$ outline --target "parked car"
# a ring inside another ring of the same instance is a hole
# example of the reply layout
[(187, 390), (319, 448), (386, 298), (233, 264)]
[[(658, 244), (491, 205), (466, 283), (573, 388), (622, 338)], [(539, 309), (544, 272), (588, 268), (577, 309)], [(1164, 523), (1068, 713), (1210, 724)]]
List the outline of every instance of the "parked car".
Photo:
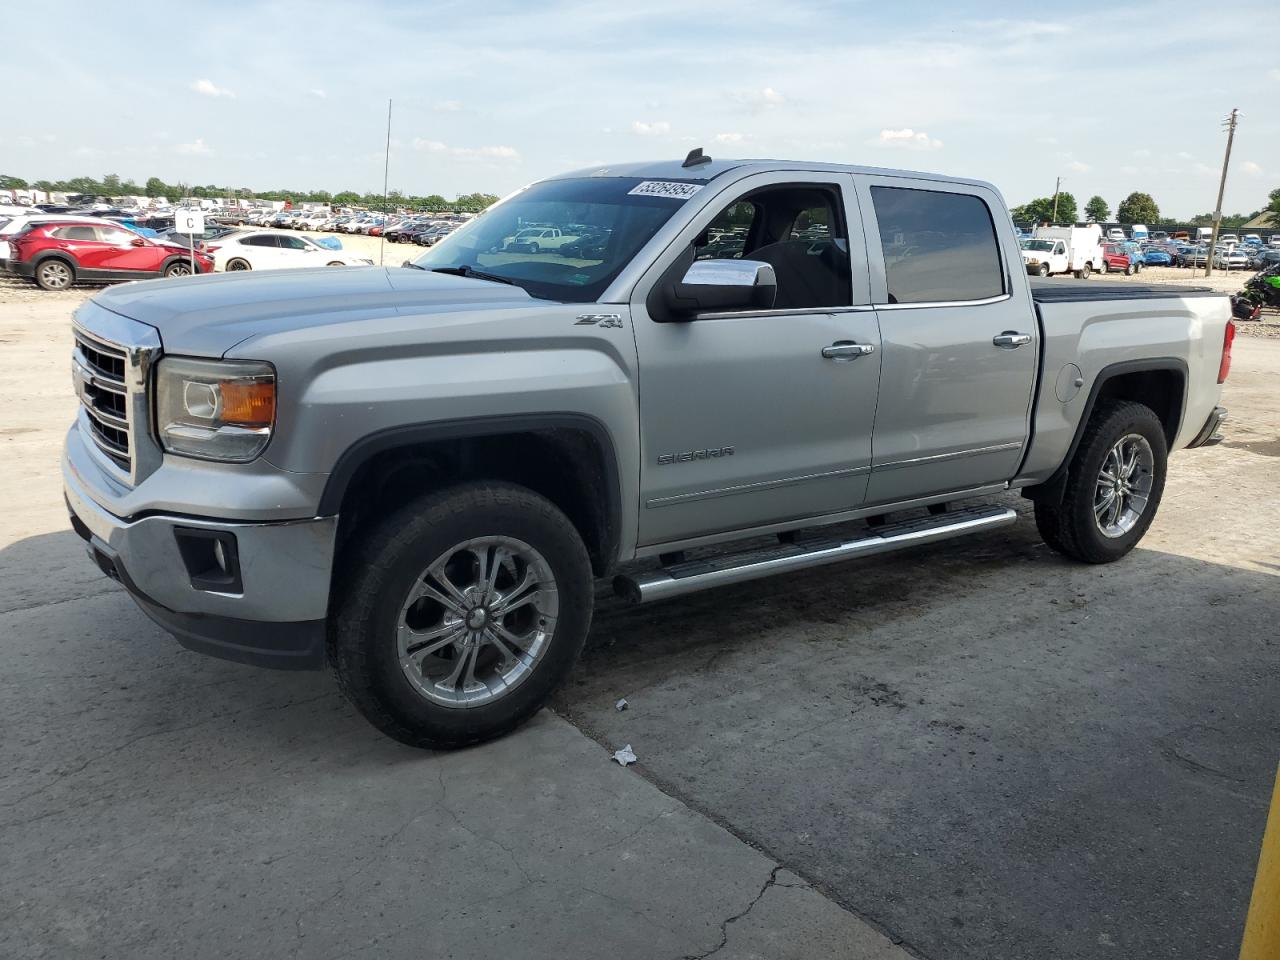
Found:
[(1113, 243), (1103, 244), (1103, 272), (1119, 272), (1128, 275), (1132, 275), (1136, 272), (1136, 268), (1130, 255), (1117, 244)]
[(1217, 249), (1213, 254), (1213, 267), (1224, 269), (1248, 269), (1250, 265), (1250, 259), (1245, 253), (1239, 250)]
[(257, 231), (229, 235), (206, 249), (213, 257), (217, 270), (229, 272), (304, 267), (372, 265), (372, 259), (356, 257), (340, 249), (333, 249), (317, 242), (311, 238), (288, 233), (271, 231)]
[(13, 236), (24, 231), (31, 225), (43, 223), (66, 223), (73, 222), (106, 226), (111, 227), (116, 226), (113, 222), (94, 216), (38, 213), (9, 216), (0, 216), (0, 271), (7, 271), (10, 254), (10, 241)]
[(1153, 247), (1147, 249), (1142, 252), (1143, 264), (1146, 266), (1171, 266), (1174, 260), (1166, 249)]
[(1179, 266), (1194, 268), (1207, 266), (1208, 261), (1207, 247), (1197, 245), (1184, 248), (1179, 254), (1175, 264)]
[(1152, 231), (1150, 234), (1149, 239), (1154, 242), (1161, 242), (1166, 241), (1170, 238), (1168, 232), (1164, 231)]
[[(274, 273), (170, 289), (115, 288), (81, 307), (74, 316), (75, 362), (103, 356), (126, 372), (111, 384), (135, 400), (113, 446), (94, 425), (100, 394), (83, 390), (84, 411), (65, 438), (62, 478), (73, 527), (145, 613), (194, 650), (260, 665), (334, 670), (355, 707), (387, 735), (418, 747), (462, 747), (509, 732), (534, 714), (572, 670), (591, 623), (598, 578), (610, 578), (623, 599), (641, 604), (800, 569), (815, 583), (822, 565), (1004, 528), (1020, 518), (1006, 500), (974, 506), (972, 499), (1018, 489), (1033, 505), (1038, 532), (1053, 550), (1091, 565), (1121, 560), (1141, 541), (1159, 508), (1172, 451), (1206, 445), (1220, 427), (1234, 331), (1226, 295), (1115, 284), (1081, 292), (1006, 269), (1019, 250), (999, 191), (979, 182), (839, 165), (676, 161), (625, 165), (530, 184), (400, 269)], [(616, 229), (610, 257), (588, 268), (488, 252), (551, 205), (606, 208)], [(737, 260), (695, 260), (698, 242), (731, 205), (748, 208), (760, 224)], [(819, 255), (808, 240), (780, 240), (814, 215), (835, 226)], [(725, 626), (750, 615), (731, 593), (722, 601)], [(1027, 573), (1010, 564), (998, 585), (1011, 596)]]
[(503, 249), (507, 252), (519, 252), (536, 254), (542, 251), (555, 251), (565, 244), (576, 239), (576, 236), (567, 234), (557, 227), (534, 227), (519, 230)]
[[(1101, 265), (1102, 258), (1101, 243), (1101, 229), (1095, 225), (1080, 227), (1037, 227), (1032, 239), (1021, 243), (1022, 258), (1027, 272), (1044, 277), (1054, 274), (1071, 273), (1077, 278), (1086, 278)], [(807, 242), (812, 243), (820, 238), (804, 238)]]
[(193, 272), (207, 273), (213, 270), (213, 261), (201, 250), (192, 252), (174, 244), (147, 239), (122, 226), (62, 220), (32, 224), (21, 232), (9, 237), (9, 272), (33, 281), (44, 290), (65, 290), (78, 282), (108, 282), (189, 275)]
[(1116, 227), (1118, 228), (1110, 228), (1107, 232), (1106, 239), (1110, 241), (1123, 241), (1127, 239), (1123, 229)]

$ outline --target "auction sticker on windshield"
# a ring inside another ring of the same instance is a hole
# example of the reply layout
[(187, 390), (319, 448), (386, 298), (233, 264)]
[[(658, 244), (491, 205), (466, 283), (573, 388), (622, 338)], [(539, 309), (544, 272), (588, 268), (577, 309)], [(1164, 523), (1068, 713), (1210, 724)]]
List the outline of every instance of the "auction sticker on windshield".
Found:
[(629, 191), (629, 195), (655, 196), (682, 200), (686, 200), (700, 190), (704, 185), (680, 182), (644, 181)]

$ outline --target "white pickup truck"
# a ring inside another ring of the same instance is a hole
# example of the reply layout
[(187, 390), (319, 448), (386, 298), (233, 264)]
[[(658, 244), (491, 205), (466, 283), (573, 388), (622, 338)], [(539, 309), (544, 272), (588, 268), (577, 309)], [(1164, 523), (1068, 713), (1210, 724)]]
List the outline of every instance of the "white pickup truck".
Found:
[(1028, 273), (1042, 277), (1070, 273), (1078, 279), (1087, 279), (1094, 271), (1103, 269), (1104, 265), (1101, 228), (1096, 225), (1059, 227), (1037, 227), (1031, 239), (1022, 241), (1022, 258)]
[[(1170, 451), (1207, 444), (1226, 414), (1218, 404), (1233, 333), (1227, 296), (1186, 288), (1028, 280), (1005, 203), (990, 184), (921, 173), (806, 162), (711, 160), (698, 152), (685, 159), (585, 170), (529, 184), (404, 266), (253, 272), (127, 284), (99, 294), (75, 312), (73, 375), (81, 403), (63, 453), (64, 488), (73, 523), (97, 565), (126, 586), (143, 611), (196, 651), (265, 666), (331, 669), (363, 715), (389, 735), (417, 746), (460, 746), (504, 733), (532, 714), (570, 670), (588, 634), (599, 577), (638, 604), (784, 572), (800, 571), (991, 530), (1018, 519), (1007, 503), (974, 503), (1015, 490), (1034, 501), (1036, 525), (1049, 546), (1083, 563), (1115, 562), (1140, 541), (1159, 506)], [(531, 223), (572, 224), (605, 239), (588, 259), (502, 251), (503, 242)], [(1010, 567), (1006, 603), (1016, 603), (1018, 570)]]

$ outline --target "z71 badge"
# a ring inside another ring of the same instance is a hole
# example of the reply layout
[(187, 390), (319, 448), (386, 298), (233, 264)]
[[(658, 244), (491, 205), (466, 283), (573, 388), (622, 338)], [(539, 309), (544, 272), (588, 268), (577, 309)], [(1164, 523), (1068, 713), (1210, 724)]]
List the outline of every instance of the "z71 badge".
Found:
[(718, 448), (706, 448), (678, 453), (659, 455), (657, 459), (658, 465), (664, 465), (731, 456), (735, 454), (735, 448), (731, 446), (723, 446)]
[(600, 328), (605, 329), (620, 328), (623, 326), (621, 318), (619, 314), (586, 314), (578, 316), (574, 325), (596, 325)]

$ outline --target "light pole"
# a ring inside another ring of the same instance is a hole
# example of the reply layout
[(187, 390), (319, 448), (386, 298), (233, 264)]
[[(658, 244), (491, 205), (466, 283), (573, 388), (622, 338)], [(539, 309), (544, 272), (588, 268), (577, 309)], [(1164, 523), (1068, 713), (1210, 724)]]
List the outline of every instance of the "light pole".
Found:
[(1233, 108), (1229, 117), (1223, 121), (1228, 130), (1228, 136), (1213, 221), (1213, 228), (1210, 245), (1206, 258), (1206, 277), (1211, 276), (1212, 266), (1212, 260), (1220, 231), (1223, 197), (1234, 135), (1238, 122), (1238, 110)]

